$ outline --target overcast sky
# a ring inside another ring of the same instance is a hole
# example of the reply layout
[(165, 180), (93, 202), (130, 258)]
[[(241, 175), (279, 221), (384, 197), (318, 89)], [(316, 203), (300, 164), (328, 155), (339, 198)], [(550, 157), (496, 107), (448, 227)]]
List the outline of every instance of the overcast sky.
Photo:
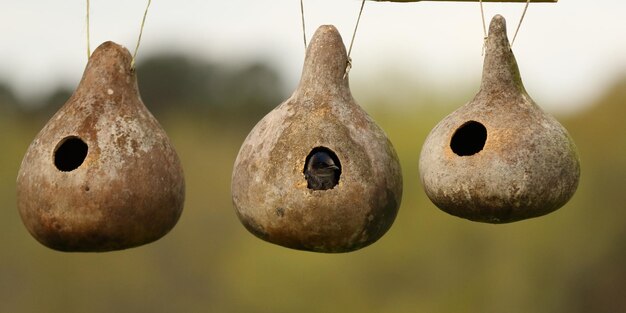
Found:
[[(478, 86), (482, 68), (482, 27), (478, 2), (456, 2), (380, 3), (367, 1), (352, 54), (354, 65), (351, 75), (353, 88), (371, 93), (406, 92), (407, 87), (434, 88), (441, 91)], [(556, 4), (532, 3), (513, 48), (527, 89), (533, 98), (548, 111), (565, 112), (582, 107), (601, 93), (619, 77), (626, 77), (626, 0), (561, 0)], [(149, 13), (138, 61), (163, 49), (172, 49), (219, 62), (244, 63), (255, 58), (270, 61), (283, 73), (288, 87), (293, 88), (298, 81), (304, 55), (299, 0), (229, 0), (225, 1), (199, 0), (154, 0)], [(48, 92), (58, 85), (76, 86), (86, 63), (85, 24), (85, 1), (0, 0), (0, 78), (16, 87), (23, 96)], [(92, 49), (105, 40), (114, 40), (133, 51), (146, 0), (91, 0), (91, 25)], [(305, 0), (308, 38), (320, 24), (333, 24), (338, 27), (347, 45), (352, 33), (360, 4), (360, 0)], [(519, 3), (484, 3), (487, 19), (498, 13), (506, 17), (511, 39), (523, 8)], [(374, 74), (389, 85), (377, 87), (368, 85)]]

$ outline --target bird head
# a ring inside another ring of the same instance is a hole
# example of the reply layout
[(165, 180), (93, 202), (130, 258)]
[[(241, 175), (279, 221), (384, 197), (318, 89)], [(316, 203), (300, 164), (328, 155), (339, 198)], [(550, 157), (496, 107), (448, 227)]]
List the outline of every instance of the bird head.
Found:
[(319, 151), (312, 155), (308, 165), (310, 170), (317, 171), (322, 171), (326, 170), (327, 171), (334, 172), (335, 170), (339, 170), (339, 168), (328, 153), (323, 151)]

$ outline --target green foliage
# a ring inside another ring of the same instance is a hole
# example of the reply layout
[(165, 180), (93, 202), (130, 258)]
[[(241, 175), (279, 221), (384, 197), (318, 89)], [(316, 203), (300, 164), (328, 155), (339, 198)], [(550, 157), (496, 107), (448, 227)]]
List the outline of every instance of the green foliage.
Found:
[(243, 121), (247, 122), (257, 119), (276, 105), (281, 99), (281, 81), (276, 71), (263, 63), (257, 62), (238, 67), (226, 64), (215, 64), (207, 61), (192, 59), (182, 55), (157, 55), (139, 64), (137, 69), (139, 86), (145, 103), (156, 115), (178, 112), (211, 118), (217, 117), (234, 121)]
[[(431, 104), (419, 107), (413, 105), (381, 106), (366, 99), (358, 99), (387, 133), (400, 155), (405, 180), (404, 197), (398, 218), (389, 233), (374, 245), (353, 253), (336, 255), (317, 254), (284, 249), (258, 240), (242, 227), (235, 216), (230, 197), (230, 174), (239, 146), (252, 126), (250, 122), (237, 123), (239, 113), (257, 118), (282, 100), (270, 72), (261, 65), (229, 70), (174, 57), (151, 66), (148, 61), (138, 69), (143, 98), (149, 107), (155, 110), (181, 157), (187, 180), (187, 199), (182, 218), (171, 233), (157, 242), (140, 248), (104, 254), (69, 254), (52, 251), (38, 244), (22, 226), (15, 204), (15, 178), (23, 153), (45, 121), (0, 114), (1, 151), (0, 156), (0, 297), (2, 312), (410, 312), (537, 312), (622, 312), (626, 303), (620, 292), (626, 289), (625, 253), (626, 225), (623, 189), (626, 172), (626, 145), (624, 134), (625, 81), (584, 114), (563, 121), (579, 146), (583, 171), (578, 192), (564, 208), (544, 217), (507, 225), (487, 225), (462, 220), (439, 211), (426, 198), (419, 182), (417, 164), (422, 143), (432, 126), (454, 107), (465, 103), (467, 94), (450, 101), (450, 95), (428, 95)], [(447, 105), (438, 105), (436, 99), (446, 99)], [(0, 103), (0, 112), (8, 107)]]

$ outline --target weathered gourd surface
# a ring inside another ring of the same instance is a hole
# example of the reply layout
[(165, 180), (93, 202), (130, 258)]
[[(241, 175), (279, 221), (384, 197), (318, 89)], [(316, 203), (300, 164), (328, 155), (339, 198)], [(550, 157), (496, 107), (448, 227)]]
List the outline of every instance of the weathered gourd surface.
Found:
[(573, 196), (578, 184), (580, 172), (578, 155), (573, 141), (563, 126), (534, 103), (524, 88), (516, 61), (507, 38), (505, 19), (497, 14), (492, 20), (486, 45), (486, 51), (481, 88), (475, 98), (442, 120), (431, 132), (424, 143), (419, 164), (421, 179), (426, 193), (435, 205), (444, 211), (460, 217), (476, 221), (494, 223), (506, 223), (547, 214), (561, 207)]
[(32, 142), (22, 162), (17, 179), (18, 208), (25, 226), (38, 241), (51, 248), (64, 251), (105, 251), (129, 248), (155, 241), (169, 232), (178, 220), (183, 208), (185, 185), (180, 162), (165, 132), (141, 101), (134, 72), (131, 68), (131, 55), (125, 48), (112, 42), (106, 42), (96, 49), (89, 61), (80, 84), (69, 100), (51, 119)]
[[(348, 59), (342, 39), (334, 26), (322, 26), (317, 30), (309, 46), (300, 83), (293, 95), (263, 118), (250, 133), (243, 144), (235, 162), (232, 179), (232, 193), (234, 206), (241, 221), (247, 229), (260, 238), (290, 248), (322, 252), (345, 252), (359, 249), (376, 241), (390, 228), (397, 214), (402, 194), (402, 180), (400, 167), (395, 151), (384, 133), (353, 99), (345, 72)], [(307, 170), (317, 160), (330, 173), (328, 177), (321, 174), (317, 177), (335, 180), (330, 184), (316, 182)]]

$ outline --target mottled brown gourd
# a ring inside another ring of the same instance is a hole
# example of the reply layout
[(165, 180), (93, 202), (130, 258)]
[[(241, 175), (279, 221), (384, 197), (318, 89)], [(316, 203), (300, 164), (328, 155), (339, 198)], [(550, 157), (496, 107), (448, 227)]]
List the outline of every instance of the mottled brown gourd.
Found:
[(563, 126), (534, 103), (524, 88), (516, 61), (507, 38), (505, 19), (497, 14), (492, 20), (486, 45), (486, 51), (481, 88), (475, 98), (442, 120), (431, 132), (423, 145), (419, 164), (421, 179), (426, 193), (433, 203), (445, 212), (474, 221), (493, 223), (507, 223), (544, 215), (561, 207), (573, 196), (578, 184), (580, 172), (578, 155), (573, 141)]
[[(300, 83), (293, 95), (264, 117), (252, 130), (242, 145), (234, 165), (232, 180), (232, 196), (237, 215), (248, 230), (260, 238), (276, 244), (295, 249), (332, 253), (357, 250), (378, 240), (391, 226), (397, 214), (402, 194), (402, 179), (400, 167), (395, 151), (384, 133), (352, 98), (348, 82), (344, 75), (348, 59), (342, 39), (334, 26), (321, 26), (314, 35), (308, 49)], [(328, 176), (334, 183), (317, 185), (306, 176), (315, 175), (306, 171), (315, 165), (308, 162), (320, 162), (321, 168), (329, 169), (337, 174)]]
[(105, 42), (95, 50), (88, 63), (79, 86), (67, 102), (51, 119), (40, 132), (29, 147), (23, 160), (17, 178), (18, 209), (28, 231), (41, 243), (53, 249), (64, 251), (109, 251), (135, 247), (158, 240), (173, 228), (182, 212), (185, 187), (182, 169), (177, 155), (163, 129), (141, 101), (134, 72), (131, 68), (131, 55), (125, 48), (112, 42)]

